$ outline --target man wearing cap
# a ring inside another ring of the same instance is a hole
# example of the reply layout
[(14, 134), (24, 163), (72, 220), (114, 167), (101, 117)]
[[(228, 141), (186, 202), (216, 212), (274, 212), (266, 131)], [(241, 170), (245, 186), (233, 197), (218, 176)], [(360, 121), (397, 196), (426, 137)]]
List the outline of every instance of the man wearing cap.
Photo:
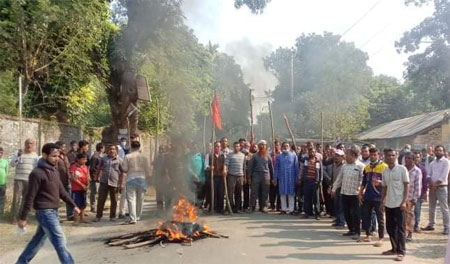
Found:
[(259, 206), (259, 210), (264, 213), (268, 212), (266, 206), (270, 184), (270, 180), (273, 176), (273, 169), (272, 160), (267, 152), (267, 143), (264, 139), (258, 142), (258, 146), (259, 152), (253, 155), (249, 165), (249, 173), (251, 181), (251, 193), (250, 204), (252, 212), (255, 210), (256, 204), (256, 199), (258, 199)]

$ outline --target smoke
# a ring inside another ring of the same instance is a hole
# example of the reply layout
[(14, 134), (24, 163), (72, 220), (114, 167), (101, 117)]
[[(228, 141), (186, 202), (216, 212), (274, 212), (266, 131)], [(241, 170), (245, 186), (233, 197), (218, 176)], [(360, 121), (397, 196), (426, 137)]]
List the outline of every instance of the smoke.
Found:
[(255, 92), (255, 96), (258, 97), (265, 96), (265, 93), (274, 89), (277, 84), (277, 79), (273, 74), (265, 69), (264, 63), (263, 59), (271, 54), (272, 50), (272, 46), (268, 43), (254, 44), (248, 39), (246, 38), (241, 40), (228, 43), (225, 47), (225, 52), (234, 57), (237, 63), (241, 66), (244, 76), (245, 82), (250, 84), (250, 86)]

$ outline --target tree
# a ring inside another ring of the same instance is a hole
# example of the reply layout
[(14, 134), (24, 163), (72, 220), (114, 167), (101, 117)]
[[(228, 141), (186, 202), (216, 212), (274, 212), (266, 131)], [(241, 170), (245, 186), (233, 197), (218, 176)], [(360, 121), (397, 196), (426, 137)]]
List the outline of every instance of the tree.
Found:
[[(272, 71), (280, 83), (271, 94), (274, 100), (273, 106), (274, 118), (277, 122), (276, 126), (284, 129), (284, 124), (282, 118), (283, 112), (287, 114), (293, 129), (300, 137), (320, 137), (320, 112), (324, 112), (325, 136), (331, 138), (350, 138), (365, 127), (368, 118), (367, 109), (367, 103), (364, 98), (369, 89), (369, 82), (373, 74), (367, 63), (368, 58), (367, 54), (356, 48), (354, 44), (341, 41), (340, 36), (325, 32), (323, 35), (311, 34), (307, 35), (303, 34), (296, 41), (296, 45), (291, 49), (279, 48), (264, 61), (268, 70)], [(291, 60), (293, 60), (294, 81), (293, 96), (291, 94)]]
[(369, 91), (366, 97), (368, 101), (368, 110), (370, 117), (368, 122), (368, 126), (371, 127), (384, 123), (410, 116), (421, 111), (413, 101), (414, 95), (409, 84), (400, 84), (396, 78), (383, 75), (373, 77), (371, 81)]
[(109, 24), (108, 17), (108, 5), (107, 1), (78, 0), (74, 1), (52, 1), (48, 0), (36, 1), (22, 1), (0, 0), (0, 7), (0, 60), (0, 71), (13, 71), (14, 77), (23, 76), (23, 93), (25, 97), (25, 109), (30, 115), (47, 117), (54, 115), (61, 121), (68, 121), (66, 108), (67, 102), (67, 94), (87, 85), (95, 79), (99, 71), (106, 71), (103, 59), (95, 59), (96, 54), (101, 53), (103, 36)]
[(114, 2), (113, 20), (120, 29), (117, 35), (110, 38), (109, 53), (109, 71), (107, 86), (108, 100), (111, 108), (112, 122), (111, 126), (103, 131), (103, 139), (110, 142), (116, 142), (119, 129), (129, 129), (132, 134), (137, 133), (138, 127), (138, 112), (136, 111), (127, 119), (129, 108), (131, 104), (137, 105), (137, 99), (134, 94), (130, 92), (135, 86), (135, 76), (141, 69), (143, 65), (148, 59), (148, 51), (152, 48), (151, 44), (153, 40), (158, 38), (161, 33), (166, 30), (173, 30), (182, 25), (182, 19), (180, 6), (181, 2), (178, 0), (159, 0), (155, 1), (145, 0), (119, 0)]
[(262, 13), (265, 8), (267, 5), (271, 0), (235, 0), (234, 3), (236, 8), (240, 8), (245, 5), (246, 6), (250, 9), (252, 13), (257, 14)]
[[(414, 99), (416, 105), (424, 111), (437, 110), (450, 107), (450, 71), (448, 70), (450, 65), (450, 2), (447, 0), (434, 0), (435, 11), (432, 16), (426, 18), (418, 25), (413, 28), (409, 31), (404, 33), (403, 37), (396, 43), (397, 51), (412, 54), (408, 59), (407, 68), (405, 75), (406, 79), (409, 83), (412, 92), (416, 95)], [(431, 0), (407, 0), (405, 4), (411, 4), (420, 5), (431, 2)]]

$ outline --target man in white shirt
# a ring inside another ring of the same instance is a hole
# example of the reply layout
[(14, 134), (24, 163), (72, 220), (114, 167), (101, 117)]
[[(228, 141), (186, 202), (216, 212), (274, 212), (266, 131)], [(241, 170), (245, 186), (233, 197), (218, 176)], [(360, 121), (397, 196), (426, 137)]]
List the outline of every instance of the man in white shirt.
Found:
[(437, 201), (439, 201), (440, 208), (443, 215), (443, 223), (444, 229), (443, 234), (448, 236), (449, 232), (449, 216), (448, 193), (447, 184), (448, 186), (448, 176), (450, 169), (450, 161), (444, 157), (445, 150), (443, 146), (439, 145), (435, 147), (435, 154), (436, 158), (430, 163), (427, 177), (429, 190), (429, 224), (421, 230), (430, 231), (434, 231), (436, 208)]
[(409, 180), (408, 170), (402, 165), (396, 163), (398, 156), (396, 151), (391, 149), (386, 149), (385, 161), (388, 166), (382, 173), (382, 184), (383, 188), (382, 195), (382, 203), (385, 207), (386, 215), (386, 227), (392, 247), (393, 249), (383, 252), (383, 255), (397, 255), (395, 261), (403, 261), (406, 252), (405, 243), (406, 245), (405, 222), (405, 214), (407, 207), (407, 203)]

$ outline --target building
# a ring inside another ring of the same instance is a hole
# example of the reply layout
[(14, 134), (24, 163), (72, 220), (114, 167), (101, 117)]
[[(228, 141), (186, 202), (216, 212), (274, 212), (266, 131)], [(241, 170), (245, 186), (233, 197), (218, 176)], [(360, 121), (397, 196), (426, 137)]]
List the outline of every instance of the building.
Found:
[(393, 121), (379, 125), (357, 135), (358, 141), (373, 143), (379, 148), (387, 148), (385, 147), (400, 149), (406, 144), (410, 144), (413, 148), (418, 149), (429, 147), (432, 147), (438, 144), (445, 146), (448, 149), (450, 149), (450, 109), (427, 113)]

